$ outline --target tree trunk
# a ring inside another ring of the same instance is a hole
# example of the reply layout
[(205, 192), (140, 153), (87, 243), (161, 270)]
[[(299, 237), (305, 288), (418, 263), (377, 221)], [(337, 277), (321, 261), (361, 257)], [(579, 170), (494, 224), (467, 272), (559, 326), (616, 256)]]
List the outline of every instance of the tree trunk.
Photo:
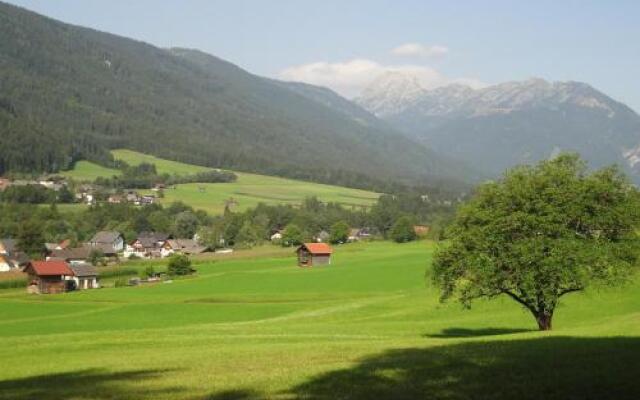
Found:
[(552, 329), (552, 314), (551, 314), (547, 312), (539, 312), (535, 314), (534, 315), (536, 320), (540, 331), (548, 331)]

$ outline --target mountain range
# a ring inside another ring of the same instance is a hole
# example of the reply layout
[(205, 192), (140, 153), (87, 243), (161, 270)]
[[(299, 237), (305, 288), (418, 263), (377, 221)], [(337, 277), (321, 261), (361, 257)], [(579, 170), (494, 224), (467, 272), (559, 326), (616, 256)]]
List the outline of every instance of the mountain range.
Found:
[(582, 82), (550, 82), (540, 79), (504, 83), (476, 89), (458, 83), (429, 90), (423, 88), (417, 78), (408, 73), (392, 72), (380, 76), (352, 102), (329, 89), (298, 82), (286, 82), (254, 75), (229, 62), (197, 50), (180, 48), (162, 49), (146, 43), (60, 22), (0, 1), (0, 168), (0, 172), (51, 172), (69, 168), (81, 158), (107, 165), (112, 162), (110, 149), (127, 148), (173, 160), (214, 167), (234, 169), (384, 191), (404, 185), (426, 186), (458, 190), (461, 182), (472, 182), (499, 175), (506, 168), (551, 157), (562, 151), (577, 151), (594, 167), (618, 163), (640, 184), (640, 117), (632, 109)]
[(283, 82), (254, 75), (226, 61), (196, 50), (179, 48), (165, 49), (115, 35), (63, 23), (11, 5), (0, 3), (0, 131), (4, 140), (0, 150), (0, 174), (9, 171), (55, 171), (68, 168), (77, 160), (86, 159), (106, 164), (110, 162), (110, 149), (127, 148), (174, 160), (207, 166), (229, 168), (351, 186), (380, 189), (393, 184), (430, 184), (443, 181), (462, 181), (472, 174), (471, 170), (438, 154), (395, 130), (387, 123), (328, 89), (302, 84)]
[(458, 84), (449, 85), (430, 90), (422, 88), (417, 78), (407, 73), (391, 72), (376, 79), (355, 102), (416, 140), (443, 154), (460, 160), (492, 176), (501, 173), (504, 169), (520, 163), (528, 163), (551, 157), (562, 151), (579, 152), (594, 168), (615, 163), (622, 166), (636, 181), (640, 180), (640, 116), (626, 105), (614, 100), (584, 82), (551, 82), (536, 78), (524, 81), (504, 83), (477, 89)]

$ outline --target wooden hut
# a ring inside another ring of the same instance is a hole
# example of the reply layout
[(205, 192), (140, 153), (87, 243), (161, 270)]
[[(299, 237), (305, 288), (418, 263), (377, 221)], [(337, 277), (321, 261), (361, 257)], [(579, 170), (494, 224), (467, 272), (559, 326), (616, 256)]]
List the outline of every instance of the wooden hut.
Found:
[(74, 273), (66, 262), (62, 261), (32, 261), (22, 270), (29, 275), (29, 284), (28, 291), (34, 293), (60, 293), (66, 291), (67, 287), (67, 277), (72, 277)]
[(328, 245), (324, 243), (303, 243), (296, 251), (298, 258), (298, 265), (302, 267), (308, 267), (320, 265), (329, 265), (331, 262), (332, 248)]

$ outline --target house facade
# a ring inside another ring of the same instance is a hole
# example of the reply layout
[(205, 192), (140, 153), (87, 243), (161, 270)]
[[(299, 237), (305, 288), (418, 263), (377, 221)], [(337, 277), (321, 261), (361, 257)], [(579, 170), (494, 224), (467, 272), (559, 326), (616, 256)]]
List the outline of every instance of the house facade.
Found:
[(304, 243), (296, 250), (298, 261), (298, 266), (303, 267), (308, 267), (326, 265), (331, 265), (331, 257), (333, 250), (330, 246), (324, 243)]
[(107, 255), (117, 254), (124, 250), (124, 239), (123, 235), (116, 231), (102, 231), (95, 234), (88, 243), (90, 247), (101, 250)]
[(161, 251), (164, 244), (170, 237), (170, 235), (157, 232), (141, 232), (136, 239), (127, 244), (123, 256), (127, 258), (133, 255), (140, 258), (157, 258), (161, 257)]
[(78, 264), (73, 264), (69, 266), (73, 272), (73, 276), (67, 276), (66, 280), (74, 283), (74, 290), (82, 290), (99, 288), (98, 277), (98, 273), (97, 269), (93, 266), (85, 263), (80, 263)]

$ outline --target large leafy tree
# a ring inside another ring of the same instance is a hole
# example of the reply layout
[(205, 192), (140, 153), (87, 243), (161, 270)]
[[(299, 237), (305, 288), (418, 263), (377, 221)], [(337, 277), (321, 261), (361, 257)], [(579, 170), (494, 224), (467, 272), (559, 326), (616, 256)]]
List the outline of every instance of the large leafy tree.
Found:
[(472, 199), (460, 208), (449, 232), (450, 240), (437, 251), (434, 262), (434, 280), (442, 289), (442, 299), (456, 298), (468, 307), (473, 299), (505, 295), (514, 300), (531, 312), (541, 330), (551, 330), (552, 318), (561, 297), (570, 293), (578, 292), (595, 283), (611, 285), (623, 282), (635, 270), (640, 248), (640, 240), (635, 230), (638, 225), (638, 193), (614, 167), (587, 173), (585, 165), (576, 155), (564, 154), (554, 159), (542, 162), (535, 166), (521, 166), (507, 172), (502, 180), (482, 185)]

